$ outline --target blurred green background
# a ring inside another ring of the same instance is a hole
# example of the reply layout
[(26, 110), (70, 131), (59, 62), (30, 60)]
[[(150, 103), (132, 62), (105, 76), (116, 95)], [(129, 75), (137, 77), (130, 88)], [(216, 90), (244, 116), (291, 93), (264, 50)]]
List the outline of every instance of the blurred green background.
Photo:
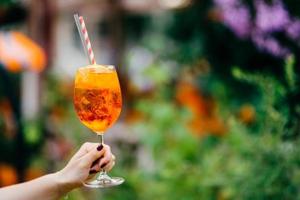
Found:
[(183, 199), (187, 200), (200, 199), (208, 200), (245, 199), (300, 199), (300, 151), (299, 147), (300, 123), (299, 51), (300, 47), (300, 4), (294, 0), (259, 0), (255, 1), (241, 0), (105, 0), (75, 1), (53, 0), (23, 0), (17, 1), (1, 0), (0, 9), (0, 185), (4, 186), (27, 180), (61, 169), (80, 145), (86, 141), (97, 142), (96, 136), (79, 122), (73, 109), (73, 79), (77, 68), (86, 65), (88, 61), (83, 51), (72, 15), (77, 12), (84, 16), (98, 64), (115, 64), (120, 78), (124, 103), (120, 119), (105, 135), (105, 142), (111, 146), (118, 162), (110, 174), (124, 177), (126, 181), (123, 185), (105, 190), (78, 189), (69, 193), (68, 198), (73, 200), (90, 199), (143, 199)]

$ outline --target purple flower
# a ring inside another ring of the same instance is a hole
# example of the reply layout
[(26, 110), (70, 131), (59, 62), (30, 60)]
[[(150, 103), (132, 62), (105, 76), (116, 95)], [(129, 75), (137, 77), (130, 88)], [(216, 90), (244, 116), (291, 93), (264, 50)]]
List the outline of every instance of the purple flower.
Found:
[(256, 0), (255, 3), (256, 13), (256, 17), (255, 21), (256, 27), (265, 33), (268, 33), (276, 31), (280, 31), (284, 30), (286, 26), (287, 26), (290, 20), (290, 17), (287, 11), (284, 7), (281, 1), (279, 0), (274, 1), (272, 4), (266, 4), (264, 1), (260, 0)]
[(270, 36), (264, 36), (260, 34), (253, 34), (252, 36), (252, 40), (256, 45), (259, 49), (267, 52), (277, 57), (286, 58), (290, 53), (290, 51), (286, 48), (280, 45), (280, 43), (274, 38)]
[(223, 16), (224, 24), (231, 28), (238, 37), (243, 38), (247, 38), (249, 35), (251, 28), (251, 22), (249, 10), (244, 6), (241, 5), (233, 9), (225, 9), (223, 12)]
[(219, 9), (221, 10), (223, 18), (224, 24), (231, 28), (236, 35), (241, 38), (244, 38), (248, 37), (251, 29), (251, 18), (250, 13), (248, 9), (245, 5), (241, 4), (239, 0), (215, 0), (215, 2)]
[(292, 21), (294, 22), (292, 22), (287, 26), (286, 31), (287, 36), (292, 39), (295, 40), (299, 39), (300, 35), (300, 20), (296, 19), (294, 20)]
[(214, 3), (218, 6), (223, 8), (226, 7), (232, 7), (232, 6), (240, 4), (240, 1), (238, 0), (214, 0)]
[(282, 1), (283, 0), (274, 0), (269, 4), (264, 0), (255, 0), (254, 5), (256, 13), (255, 18), (253, 19), (247, 6), (243, 2), (242, 0), (214, 0), (216, 6), (220, 11), (223, 17), (222, 19), (223, 23), (233, 31), (238, 38), (244, 39), (251, 38), (253, 42), (257, 47), (257, 48), (270, 54), (274, 56), (284, 58), (291, 53), (289, 49), (281, 44), (278, 39), (274, 38), (274, 32), (282, 32), (286, 34), (290, 39), (295, 41), (300, 38), (300, 20), (296, 18), (295, 19), (291, 18)]

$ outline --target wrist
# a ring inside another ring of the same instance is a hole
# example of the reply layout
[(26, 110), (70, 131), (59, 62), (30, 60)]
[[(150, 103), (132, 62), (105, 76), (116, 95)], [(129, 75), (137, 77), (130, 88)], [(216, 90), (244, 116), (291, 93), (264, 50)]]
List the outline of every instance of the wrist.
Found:
[(52, 178), (53, 178), (56, 189), (56, 190), (59, 195), (60, 196), (64, 195), (69, 192), (76, 187), (71, 184), (65, 179), (62, 171), (58, 171), (58, 172), (51, 174)]

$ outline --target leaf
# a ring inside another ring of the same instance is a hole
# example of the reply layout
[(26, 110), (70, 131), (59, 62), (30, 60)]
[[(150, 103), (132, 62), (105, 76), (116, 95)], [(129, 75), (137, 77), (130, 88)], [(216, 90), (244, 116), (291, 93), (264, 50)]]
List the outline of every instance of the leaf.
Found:
[(285, 64), (285, 78), (289, 87), (292, 91), (296, 89), (296, 76), (294, 68), (295, 60), (294, 56), (292, 56), (294, 55), (290, 56), (286, 59)]

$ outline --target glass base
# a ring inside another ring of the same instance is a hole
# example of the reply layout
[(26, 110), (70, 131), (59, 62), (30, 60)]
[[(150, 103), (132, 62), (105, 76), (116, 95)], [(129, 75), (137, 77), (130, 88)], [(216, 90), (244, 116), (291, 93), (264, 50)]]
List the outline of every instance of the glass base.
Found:
[(125, 180), (123, 178), (119, 177), (110, 177), (104, 172), (100, 172), (99, 176), (94, 180), (88, 181), (83, 183), (84, 186), (90, 188), (106, 188), (116, 186), (122, 184)]

